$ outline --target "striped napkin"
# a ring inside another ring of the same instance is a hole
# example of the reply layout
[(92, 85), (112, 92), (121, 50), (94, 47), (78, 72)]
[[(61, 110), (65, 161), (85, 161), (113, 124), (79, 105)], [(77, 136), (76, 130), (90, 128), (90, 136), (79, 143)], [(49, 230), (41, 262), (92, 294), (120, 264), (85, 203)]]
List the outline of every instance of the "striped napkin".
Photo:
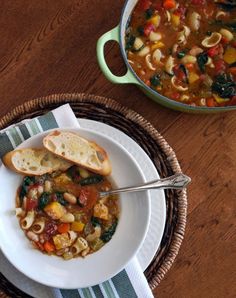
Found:
[[(39, 298), (104, 298), (135, 298), (133, 297), (148, 298), (153, 297), (152, 293), (136, 257), (129, 263), (125, 269), (109, 280), (104, 282), (101, 284), (91, 287), (72, 290), (59, 289), (47, 287), (33, 281), (18, 271), (8, 262), (0, 251), (0, 272), (8, 279), (19, 288), (32, 296)], [(42, 116), (30, 120), (26, 120), (1, 131), (0, 136), (0, 158), (7, 152), (12, 150), (25, 140), (34, 135), (53, 128), (64, 127), (79, 127), (79, 123), (68, 103)]]

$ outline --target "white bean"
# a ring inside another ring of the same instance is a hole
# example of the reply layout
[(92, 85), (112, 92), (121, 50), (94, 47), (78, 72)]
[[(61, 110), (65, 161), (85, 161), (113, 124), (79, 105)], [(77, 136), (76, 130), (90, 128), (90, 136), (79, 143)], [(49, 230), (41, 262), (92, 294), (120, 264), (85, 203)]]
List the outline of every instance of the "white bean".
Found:
[(39, 240), (38, 234), (37, 236), (34, 232), (30, 231), (28, 231), (26, 234), (29, 239), (35, 242), (38, 242)]
[(181, 60), (181, 61), (183, 64), (192, 63), (196, 63), (197, 59), (195, 56), (189, 55), (184, 56)]
[(220, 30), (220, 34), (223, 36), (229, 41), (233, 40), (234, 36), (233, 35), (229, 30), (223, 28)]
[(84, 257), (89, 253), (90, 249), (88, 246), (86, 249), (82, 251), (81, 256)]
[(51, 192), (52, 188), (52, 183), (50, 182), (52, 181), (46, 180), (44, 185), (45, 191), (45, 192), (49, 192), (47, 193)]
[(76, 204), (77, 202), (77, 198), (72, 194), (65, 192), (63, 195), (64, 199), (69, 203), (72, 204)]
[(152, 57), (153, 61), (157, 64), (159, 64), (162, 57), (163, 56), (161, 50), (160, 49), (156, 49), (153, 53)]
[(41, 185), (39, 185), (37, 189), (38, 195), (39, 197), (44, 191), (44, 187)]
[(147, 55), (150, 51), (150, 50), (149, 46), (146, 46), (138, 52), (138, 56), (141, 56), (142, 57)]
[(152, 31), (149, 36), (150, 41), (158, 41), (162, 39), (162, 37), (161, 33), (155, 32)]
[(195, 46), (189, 51), (189, 54), (193, 56), (197, 56), (199, 54), (203, 52), (203, 49), (199, 47)]
[(196, 31), (198, 31), (200, 27), (200, 25), (201, 15), (196, 12), (195, 12), (191, 13), (191, 14), (189, 18), (189, 23), (191, 30)]

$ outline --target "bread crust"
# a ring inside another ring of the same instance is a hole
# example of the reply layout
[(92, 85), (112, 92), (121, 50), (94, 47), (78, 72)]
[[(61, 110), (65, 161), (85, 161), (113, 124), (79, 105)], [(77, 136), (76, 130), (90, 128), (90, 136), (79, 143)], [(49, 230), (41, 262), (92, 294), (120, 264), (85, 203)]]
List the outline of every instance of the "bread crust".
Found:
[[(41, 167), (41, 172), (40, 170), (36, 171), (32, 171), (28, 169), (23, 170), (15, 166), (14, 161), (13, 161), (16, 154), (24, 156), (25, 152), (27, 151), (32, 153), (32, 155), (37, 154), (40, 156), (44, 156), (49, 154), (49, 152), (44, 148), (26, 148), (24, 149), (17, 149), (9, 152), (3, 156), (2, 161), (5, 166), (11, 170), (20, 174), (29, 176), (42, 175), (47, 173), (51, 173), (54, 171), (59, 170), (59, 169), (63, 171), (68, 169), (68, 168), (72, 166), (72, 164), (63, 160), (58, 158), (55, 160), (55, 158), (52, 154), (53, 157), (51, 161), (57, 161), (55, 163), (50, 166), (45, 165)], [(30, 168), (30, 163), (29, 166)]]
[[(43, 144), (45, 148), (54, 154), (67, 161), (77, 165), (85, 168), (95, 173), (106, 176), (110, 174), (112, 169), (110, 161), (107, 152), (101, 147), (96, 143), (92, 141), (90, 141), (82, 137), (78, 134), (73, 132), (65, 131), (60, 131), (56, 130), (47, 135), (43, 140)], [(70, 158), (64, 156), (60, 153), (56, 152), (56, 149), (49, 145), (52, 140), (54, 136), (59, 138), (64, 134), (69, 135), (87, 142), (91, 149), (95, 150), (95, 151), (100, 162), (100, 167), (98, 168), (91, 166), (72, 157)]]

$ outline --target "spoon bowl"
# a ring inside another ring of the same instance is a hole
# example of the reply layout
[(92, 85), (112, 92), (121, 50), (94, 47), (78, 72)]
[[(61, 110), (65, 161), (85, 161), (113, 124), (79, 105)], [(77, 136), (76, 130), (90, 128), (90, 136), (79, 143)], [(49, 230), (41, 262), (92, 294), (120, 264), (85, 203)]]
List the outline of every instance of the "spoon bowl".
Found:
[(191, 182), (191, 178), (181, 173), (178, 173), (174, 175), (166, 178), (160, 179), (145, 183), (135, 186), (121, 188), (107, 191), (99, 192), (99, 196), (102, 197), (112, 194), (115, 194), (127, 192), (133, 192), (142, 191), (150, 189), (157, 189), (161, 188), (166, 189), (181, 189), (185, 187)]

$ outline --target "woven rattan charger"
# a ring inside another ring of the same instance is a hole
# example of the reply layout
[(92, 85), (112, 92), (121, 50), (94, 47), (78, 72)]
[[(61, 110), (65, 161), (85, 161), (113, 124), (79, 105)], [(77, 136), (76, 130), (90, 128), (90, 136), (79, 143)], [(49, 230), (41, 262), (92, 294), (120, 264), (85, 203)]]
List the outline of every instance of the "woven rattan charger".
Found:
[[(21, 121), (25, 119), (36, 117), (65, 103), (70, 103), (75, 115), (79, 118), (84, 118), (99, 121), (112, 126), (122, 131), (129, 136), (139, 144), (151, 159), (161, 177), (166, 177), (181, 171), (178, 161), (173, 150), (155, 128), (141, 116), (135, 112), (122, 106), (113, 100), (93, 95), (81, 94), (59, 94), (35, 99), (27, 102), (17, 107), (6, 115), (0, 121), (0, 129), (6, 128), (10, 125)], [(186, 221), (187, 205), (187, 200), (186, 191), (169, 190), (165, 191), (166, 203), (166, 222), (165, 229), (161, 244), (148, 268), (145, 271), (145, 275), (152, 290), (160, 283), (166, 273), (170, 268), (179, 250), (184, 234)], [(0, 298), (9, 296), (14, 297), (30, 297), (22, 292), (6, 280), (4, 276), (0, 273)]]

